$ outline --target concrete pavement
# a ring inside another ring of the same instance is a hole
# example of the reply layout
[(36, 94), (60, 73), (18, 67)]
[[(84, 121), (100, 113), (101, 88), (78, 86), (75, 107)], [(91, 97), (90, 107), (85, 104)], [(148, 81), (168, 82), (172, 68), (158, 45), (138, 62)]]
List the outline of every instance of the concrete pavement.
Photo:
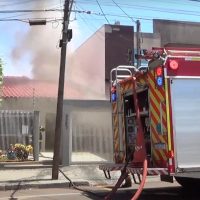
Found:
[[(98, 164), (82, 164), (77, 165), (65, 166), (60, 167), (61, 173), (60, 171), (58, 180), (51, 180), (52, 168), (52, 157), (47, 155), (45, 156), (40, 156), (39, 162), (31, 161), (15, 163), (0, 163), (0, 190), (8, 190), (12, 189), (13, 190), (21, 188), (21, 189), (30, 188), (41, 188), (70, 187), (71, 181), (77, 186), (82, 186), (82, 185), (86, 186), (91, 185), (89, 186), (100, 185), (113, 185), (117, 180), (120, 175), (120, 172), (111, 172), (111, 180), (107, 180), (104, 176), (103, 172), (98, 168)], [(151, 177), (146, 180), (148, 181), (157, 181), (160, 179), (156, 176), (157, 177)]]

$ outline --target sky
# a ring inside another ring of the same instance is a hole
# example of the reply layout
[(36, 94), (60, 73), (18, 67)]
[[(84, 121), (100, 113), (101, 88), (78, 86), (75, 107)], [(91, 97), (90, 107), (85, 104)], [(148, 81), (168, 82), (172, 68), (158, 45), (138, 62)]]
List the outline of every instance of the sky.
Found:
[[(27, 76), (31, 78), (46, 79), (57, 79), (58, 75), (60, 56), (59, 40), (61, 39), (62, 21), (63, 13), (62, 11), (64, 0), (0, 0), (0, 28), (1, 32), (0, 37), (0, 57), (3, 61), (4, 65), (4, 75), (9, 76)], [(187, 0), (142, 0), (138, 1), (134, 0), (76, 0), (73, 6), (70, 22), (70, 26), (73, 30), (73, 37), (71, 41), (68, 45), (67, 53), (68, 53), (67, 59), (72, 55), (74, 50), (80, 46), (85, 41), (104, 24), (113, 24), (118, 21), (122, 25), (130, 25), (135, 26), (135, 21), (139, 19), (141, 23), (141, 31), (146, 32), (153, 32), (152, 19), (162, 19), (186, 21), (196, 22), (200, 22), (200, 2)], [(48, 22), (46, 26), (29, 26), (28, 19), (46, 18)], [(49, 12), (15, 12), (18, 10), (34, 10), (37, 9), (59, 9), (59, 11)], [(4, 13), (9, 10), (14, 11), (11, 13)], [(90, 11), (88, 15), (86, 11)]]

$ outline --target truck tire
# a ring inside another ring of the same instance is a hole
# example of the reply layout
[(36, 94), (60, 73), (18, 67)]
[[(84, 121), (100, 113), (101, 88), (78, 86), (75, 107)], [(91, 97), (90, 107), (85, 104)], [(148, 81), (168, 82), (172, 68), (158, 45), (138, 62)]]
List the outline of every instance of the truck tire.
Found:
[(200, 179), (194, 178), (180, 177), (175, 177), (176, 181), (183, 187), (188, 189), (191, 188), (199, 188), (200, 186)]

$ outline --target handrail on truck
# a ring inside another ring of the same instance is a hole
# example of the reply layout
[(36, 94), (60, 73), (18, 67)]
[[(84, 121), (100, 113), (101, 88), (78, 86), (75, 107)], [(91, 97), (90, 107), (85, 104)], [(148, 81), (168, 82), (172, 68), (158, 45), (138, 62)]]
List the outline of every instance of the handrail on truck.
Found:
[[(131, 70), (131, 69), (135, 71), (136, 72), (140, 71), (134, 66), (125, 65), (121, 65), (117, 67), (112, 69), (110, 73), (110, 79), (111, 89), (116, 80), (116, 84), (119, 80), (123, 80), (125, 78), (131, 77), (133, 74)], [(129, 73), (125, 75), (123, 74), (118, 74), (118, 72), (127, 72)], [(113, 75), (115, 75), (115, 79), (113, 81)], [(112, 73), (115, 72), (115, 74)]]

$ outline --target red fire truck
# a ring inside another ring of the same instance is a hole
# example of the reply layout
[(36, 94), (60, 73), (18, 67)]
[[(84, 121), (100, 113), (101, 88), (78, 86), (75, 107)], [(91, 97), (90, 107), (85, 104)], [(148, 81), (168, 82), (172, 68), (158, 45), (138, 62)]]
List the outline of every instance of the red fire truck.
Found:
[[(104, 171), (106, 178), (110, 178), (110, 171), (121, 170), (121, 175), (112, 191), (105, 199), (111, 199), (114, 194), (128, 175), (132, 173), (134, 182), (140, 181), (140, 186), (132, 199), (137, 199), (142, 190), (147, 175), (160, 175), (163, 181), (173, 182), (174, 178), (182, 185), (186, 186), (190, 183), (200, 180), (194, 178), (200, 178), (200, 48), (177, 48), (167, 47), (165, 48), (154, 48), (149, 51), (145, 50), (143, 54), (139, 56), (139, 59), (144, 59), (148, 61), (147, 67), (137, 68), (133, 66), (119, 66), (113, 69), (110, 76), (111, 86), (112, 120), (113, 130), (114, 164), (108, 164), (100, 165), (99, 168)], [(136, 181), (134, 177), (138, 177)]]

